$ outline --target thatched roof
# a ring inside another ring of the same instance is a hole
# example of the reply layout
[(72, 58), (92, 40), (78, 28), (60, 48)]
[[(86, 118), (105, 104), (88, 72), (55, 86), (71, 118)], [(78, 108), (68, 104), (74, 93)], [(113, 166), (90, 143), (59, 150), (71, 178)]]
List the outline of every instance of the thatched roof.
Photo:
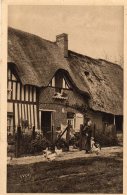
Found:
[(8, 36), (8, 62), (14, 63), (17, 68), (17, 73), (21, 80), (22, 84), (29, 84), (34, 85), (40, 87), (47, 86), (50, 81), (56, 72), (60, 69), (66, 71), (75, 86), (80, 92), (90, 96), (90, 107), (94, 110), (120, 115), (122, 114), (123, 100), (123, 71), (121, 67), (117, 65), (107, 61), (100, 59), (98, 60), (70, 51), (69, 52), (68, 58), (64, 58), (63, 54), (56, 43), (57, 42), (51, 42), (34, 35), (18, 30), (9, 27)]

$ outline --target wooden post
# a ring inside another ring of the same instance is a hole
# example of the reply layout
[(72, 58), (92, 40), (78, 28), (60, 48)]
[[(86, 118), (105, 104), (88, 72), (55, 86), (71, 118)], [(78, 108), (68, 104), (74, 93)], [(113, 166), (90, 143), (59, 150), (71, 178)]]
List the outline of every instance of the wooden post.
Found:
[(33, 126), (32, 135), (32, 139), (34, 140), (36, 136), (35, 130), (35, 126)]
[(113, 122), (114, 126), (112, 130), (112, 134), (115, 135), (116, 133), (116, 119), (114, 114), (114, 124)]
[(57, 140), (56, 139), (55, 145), (56, 145), (63, 135), (67, 130), (67, 126), (65, 129), (61, 134), (61, 136), (60, 134)]
[(17, 127), (16, 140), (16, 147), (15, 156), (18, 157), (20, 156), (20, 151), (21, 137), (21, 127), (19, 126)]
[(79, 145), (79, 149), (82, 150), (82, 135), (83, 125), (80, 125), (80, 136)]
[(52, 143), (55, 141), (52, 139), (54, 139), (53, 135), (54, 131), (54, 126), (52, 124), (52, 126), (51, 139)]
[(96, 133), (96, 124), (94, 123), (93, 133), (93, 137), (95, 137)]
[(114, 114), (114, 119), (113, 124), (116, 125), (115, 116)]

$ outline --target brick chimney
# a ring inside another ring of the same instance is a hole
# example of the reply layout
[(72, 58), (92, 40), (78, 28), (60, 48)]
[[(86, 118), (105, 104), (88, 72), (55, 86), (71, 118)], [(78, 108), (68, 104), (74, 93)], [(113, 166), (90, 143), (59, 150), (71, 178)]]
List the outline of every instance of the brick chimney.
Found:
[(61, 48), (63, 55), (63, 56), (67, 58), (68, 56), (68, 34), (62, 33), (64, 34), (57, 35), (56, 37), (56, 41), (57, 45)]

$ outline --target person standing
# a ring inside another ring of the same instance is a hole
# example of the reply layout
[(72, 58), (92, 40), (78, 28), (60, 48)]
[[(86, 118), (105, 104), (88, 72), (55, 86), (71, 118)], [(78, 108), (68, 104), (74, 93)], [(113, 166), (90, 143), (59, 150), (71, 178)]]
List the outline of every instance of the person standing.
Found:
[(67, 147), (67, 151), (69, 151), (69, 144), (71, 137), (71, 135), (72, 125), (68, 124), (66, 132), (66, 141)]
[(81, 126), (80, 133), (80, 150), (85, 150), (86, 142), (86, 131), (87, 123), (85, 123), (85, 124)]
[(82, 141), (83, 139), (82, 144), (82, 149), (83, 149), (87, 152), (85, 153), (89, 153), (91, 149), (91, 143), (92, 129), (92, 121), (88, 118), (86, 123), (85, 123), (84, 127), (82, 131), (82, 137), (83, 135)]
[(86, 153), (89, 153), (91, 149), (91, 144), (92, 130), (92, 122), (89, 118), (87, 122), (86, 133), (86, 143), (85, 147)]

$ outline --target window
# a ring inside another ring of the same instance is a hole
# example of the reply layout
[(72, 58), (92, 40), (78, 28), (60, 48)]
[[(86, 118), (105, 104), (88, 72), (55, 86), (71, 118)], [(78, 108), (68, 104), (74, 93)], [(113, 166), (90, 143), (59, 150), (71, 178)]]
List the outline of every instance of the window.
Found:
[(63, 88), (63, 75), (59, 73), (58, 72), (55, 76), (55, 87), (58, 88)]
[(75, 113), (71, 112), (67, 112), (67, 124), (73, 125), (72, 126), (73, 130), (75, 127), (75, 119), (74, 121), (75, 117)]
[(67, 119), (67, 124), (72, 125), (72, 128), (75, 129), (75, 124), (74, 119)]
[(86, 71), (84, 72), (86, 76), (89, 76), (89, 73), (90, 72)]
[(63, 73), (57, 72), (55, 76), (54, 76), (49, 84), (49, 86), (56, 87), (56, 91), (60, 93), (61, 91), (61, 89), (70, 89), (70, 85), (68, 80), (67, 79), (64, 75)]
[(9, 134), (13, 134), (13, 116), (7, 116), (7, 133)]
[(13, 73), (12, 76), (12, 80), (16, 81), (17, 80), (15, 76), (14, 75)]
[(16, 81), (17, 79), (15, 75), (14, 74), (11, 69), (8, 68), (8, 80), (11, 80)]
[(12, 70), (8, 69), (8, 79), (10, 80), (12, 76), (11, 71)]
[(63, 79), (65, 83), (65, 87), (63, 88), (70, 89), (71, 88), (69, 82), (66, 78), (65, 76)]

